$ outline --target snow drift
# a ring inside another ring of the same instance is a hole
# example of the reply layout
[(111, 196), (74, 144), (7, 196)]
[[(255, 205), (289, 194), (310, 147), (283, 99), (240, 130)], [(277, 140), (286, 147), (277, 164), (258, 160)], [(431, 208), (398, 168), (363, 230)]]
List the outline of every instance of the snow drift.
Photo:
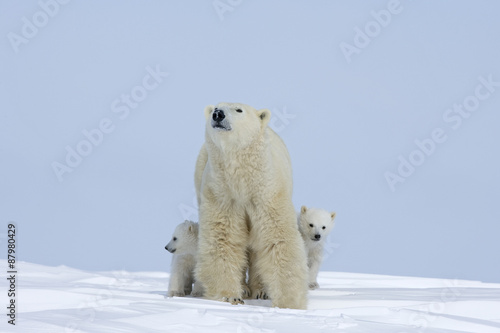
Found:
[[(16, 326), (9, 325), (5, 316), (1, 326), (3, 332), (231, 332), (324, 332), (336, 330), (343, 332), (473, 332), (500, 333), (500, 284), (490, 284), (473, 281), (420, 278), (332, 272), (320, 272), (318, 280), (321, 289), (309, 292), (308, 311), (272, 308), (268, 300), (246, 300), (244, 305), (233, 306), (229, 304), (198, 298), (165, 298), (170, 274), (163, 272), (133, 272), (123, 271), (91, 272), (74, 269), (65, 266), (51, 267), (23, 262), (19, 262), (16, 302)], [(1, 260), (2, 267), (7, 267), (6, 260)]]

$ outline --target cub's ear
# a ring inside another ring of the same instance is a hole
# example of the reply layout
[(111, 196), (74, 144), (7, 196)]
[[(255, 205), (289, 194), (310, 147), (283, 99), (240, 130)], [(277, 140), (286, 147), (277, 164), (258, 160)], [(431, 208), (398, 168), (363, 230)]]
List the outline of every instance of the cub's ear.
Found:
[(303, 214), (307, 211), (307, 207), (306, 206), (302, 206), (301, 209), (301, 213)]
[(271, 114), (270, 110), (266, 109), (260, 109), (262, 110), (258, 110), (257, 113), (258, 117), (260, 118), (262, 127), (266, 126), (270, 120)]
[(193, 231), (194, 233), (195, 226), (194, 228), (194, 224), (193, 222), (189, 220), (185, 220), (184, 223), (184, 224), (188, 225), (188, 232), (192, 233)]
[(190, 233), (191, 233), (196, 236), (198, 235), (198, 224), (194, 222), (191, 222), (191, 223), (188, 229)]
[(331, 212), (331, 217), (332, 221), (333, 221), (336, 215), (336, 213), (335, 212)]
[(205, 107), (204, 112), (206, 119), (208, 119), (215, 108), (215, 106), (213, 105), (209, 105)]

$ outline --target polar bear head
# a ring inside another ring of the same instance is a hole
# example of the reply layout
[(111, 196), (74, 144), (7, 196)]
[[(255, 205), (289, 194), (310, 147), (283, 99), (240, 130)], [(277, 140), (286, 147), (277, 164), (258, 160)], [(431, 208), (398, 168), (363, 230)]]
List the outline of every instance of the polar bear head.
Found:
[(205, 108), (206, 126), (206, 135), (213, 143), (221, 145), (235, 145), (241, 147), (249, 145), (257, 138), (264, 133), (271, 116), (271, 112), (267, 109), (257, 110), (248, 105), (237, 103), (220, 103), (216, 105), (210, 105)]
[(337, 213), (327, 211), (322, 209), (312, 208), (308, 208), (302, 205), (298, 220), (299, 224), (299, 229), (303, 237), (307, 241), (318, 242), (324, 239), (332, 229), (334, 225), (334, 219)]
[(198, 239), (198, 223), (187, 220), (177, 226), (175, 230), (171, 240), (165, 247), (166, 250), (172, 253), (179, 254), (195, 253), (197, 249)]

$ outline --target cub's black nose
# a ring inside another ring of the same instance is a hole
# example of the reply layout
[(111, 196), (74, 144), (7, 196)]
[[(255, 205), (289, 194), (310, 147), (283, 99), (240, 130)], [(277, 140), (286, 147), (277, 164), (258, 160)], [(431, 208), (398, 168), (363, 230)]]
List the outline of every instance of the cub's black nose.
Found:
[(316, 234), (315, 237), (318, 241), (321, 237), (321, 235), (320, 234)]
[(225, 117), (224, 111), (217, 109), (215, 109), (212, 117), (214, 121), (218, 122), (222, 121)]

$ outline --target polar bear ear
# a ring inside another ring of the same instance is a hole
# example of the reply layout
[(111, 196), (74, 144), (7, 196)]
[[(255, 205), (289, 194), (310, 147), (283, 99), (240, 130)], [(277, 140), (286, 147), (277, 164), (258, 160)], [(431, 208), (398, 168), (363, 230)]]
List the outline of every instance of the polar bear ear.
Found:
[(215, 108), (215, 106), (213, 105), (209, 105), (205, 107), (204, 112), (206, 119), (208, 119)]
[(331, 212), (331, 220), (333, 221), (336, 215), (336, 212)]
[(191, 221), (191, 222), (188, 228), (188, 232), (189, 232), (193, 234), (196, 236), (198, 235), (198, 225), (196, 223)]
[(262, 109), (257, 111), (257, 114), (261, 121), (261, 123), (263, 127), (267, 125), (270, 119), (271, 115), (271, 114), (270, 110), (266, 109)]
[(302, 206), (301, 209), (301, 213), (303, 214), (307, 211), (307, 207), (306, 206)]

